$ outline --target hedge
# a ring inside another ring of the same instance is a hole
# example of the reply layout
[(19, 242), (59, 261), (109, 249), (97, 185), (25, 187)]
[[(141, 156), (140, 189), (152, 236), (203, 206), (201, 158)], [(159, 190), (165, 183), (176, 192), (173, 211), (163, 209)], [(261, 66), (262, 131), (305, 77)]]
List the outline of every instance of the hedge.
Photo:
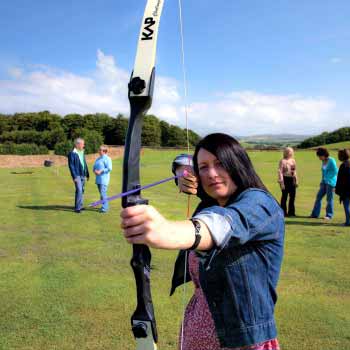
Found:
[(3, 155), (31, 155), (48, 154), (49, 152), (48, 148), (45, 146), (41, 145), (39, 146), (35, 144), (22, 144), (6, 143), (4, 144), (0, 144), (0, 154)]

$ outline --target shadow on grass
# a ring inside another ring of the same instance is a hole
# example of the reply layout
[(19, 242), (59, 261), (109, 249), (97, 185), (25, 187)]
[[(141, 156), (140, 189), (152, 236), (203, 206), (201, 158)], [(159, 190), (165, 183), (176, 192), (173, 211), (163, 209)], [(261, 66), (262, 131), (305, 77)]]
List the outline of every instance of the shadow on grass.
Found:
[[(75, 207), (63, 205), (45, 205), (41, 206), (25, 205), (19, 205), (16, 207), (23, 209), (35, 210), (52, 211), (66, 211), (73, 212)], [(94, 212), (98, 211), (98, 208), (85, 208), (84, 211), (94, 211)]]
[[(342, 225), (337, 223), (332, 223), (328, 221), (325, 221), (321, 219), (309, 219), (309, 221), (299, 221), (287, 218), (285, 221), (286, 226), (287, 225), (291, 225), (310, 226), (315, 226), (334, 227), (342, 227)], [(304, 218), (302, 217), (300, 216), (298, 217), (296, 217), (296, 219), (301, 218)], [(308, 217), (304, 217), (305, 218), (309, 218)]]
[(11, 172), (11, 174), (18, 175), (29, 175), (34, 173), (31, 171), (24, 171), (22, 172)]

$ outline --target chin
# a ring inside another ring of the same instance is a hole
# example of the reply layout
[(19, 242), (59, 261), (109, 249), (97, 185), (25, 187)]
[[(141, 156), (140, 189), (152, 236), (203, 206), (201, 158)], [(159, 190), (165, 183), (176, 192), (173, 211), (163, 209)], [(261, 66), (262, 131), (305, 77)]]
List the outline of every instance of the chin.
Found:
[(218, 200), (227, 199), (228, 197), (226, 193), (214, 192), (216, 193), (212, 193), (211, 197), (212, 197), (216, 200)]

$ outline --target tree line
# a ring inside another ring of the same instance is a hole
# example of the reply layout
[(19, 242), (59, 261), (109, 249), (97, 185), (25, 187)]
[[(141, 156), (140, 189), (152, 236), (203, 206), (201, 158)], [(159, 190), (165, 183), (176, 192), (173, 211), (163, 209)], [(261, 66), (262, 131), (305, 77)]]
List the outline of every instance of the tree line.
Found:
[(344, 127), (336, 130), (332, 132), (324, 132), (319, 135), (311, 137), (306, 139), (297, 146), (300, 148), (308, 148), (320, 146), (322, 145), (336, 143), (350, 140), (350, 127)]
[[(66, 155), (73, 146), (73, 140), (78, 137), (83, 137), (86, 141), (86, 153), (92, 153), (96, 152), (101, 144), (118, 145), (124, 145), (125, 138), (128, 124), (128, 119), (120, 113), (115, 118), (103, 113), (89, 114), (84, 115), (76, 114), (68, 114), (63, 117), (57, 114), (50, 113), (49, 111), (43, 111), (32, 113), (18, 113), (10, 115), (0, 114), (0, 153), (4, 153), (9, 152), (15, 154), (34, 154), (40, 151), (46, 153), (50, 150), (54, 150), (56, 154)], [(185, 147), (187, 144), (186, 130), (161, 120), (153, 115), (148, 115), (144, 118), (142, 134), (142, 145), (150, 147)], [(189, 140), (192, 147), (200, 140), (200, 136), (190, 129), (189, 134)]]

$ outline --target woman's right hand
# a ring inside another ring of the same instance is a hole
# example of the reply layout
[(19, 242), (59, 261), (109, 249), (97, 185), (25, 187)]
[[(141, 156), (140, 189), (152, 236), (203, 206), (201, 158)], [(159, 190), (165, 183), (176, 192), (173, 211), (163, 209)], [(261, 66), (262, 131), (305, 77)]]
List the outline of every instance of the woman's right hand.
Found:
[(177, 175), (181, 175), (185, 170), (186, 172), (185, 176), (178, 178), (178, 185), (180, 192), (182, 192), (191, 195), (195, 195), (197, 194), (198, 182), (197, 177), (193, 174), (192, 169), (188, 169), (190, 168), (186, 166), (181, 166), (176, 170)]
[(281, 190), (285, 190), (285, 186), (283, 182), (281, 182), (280, 185)]

